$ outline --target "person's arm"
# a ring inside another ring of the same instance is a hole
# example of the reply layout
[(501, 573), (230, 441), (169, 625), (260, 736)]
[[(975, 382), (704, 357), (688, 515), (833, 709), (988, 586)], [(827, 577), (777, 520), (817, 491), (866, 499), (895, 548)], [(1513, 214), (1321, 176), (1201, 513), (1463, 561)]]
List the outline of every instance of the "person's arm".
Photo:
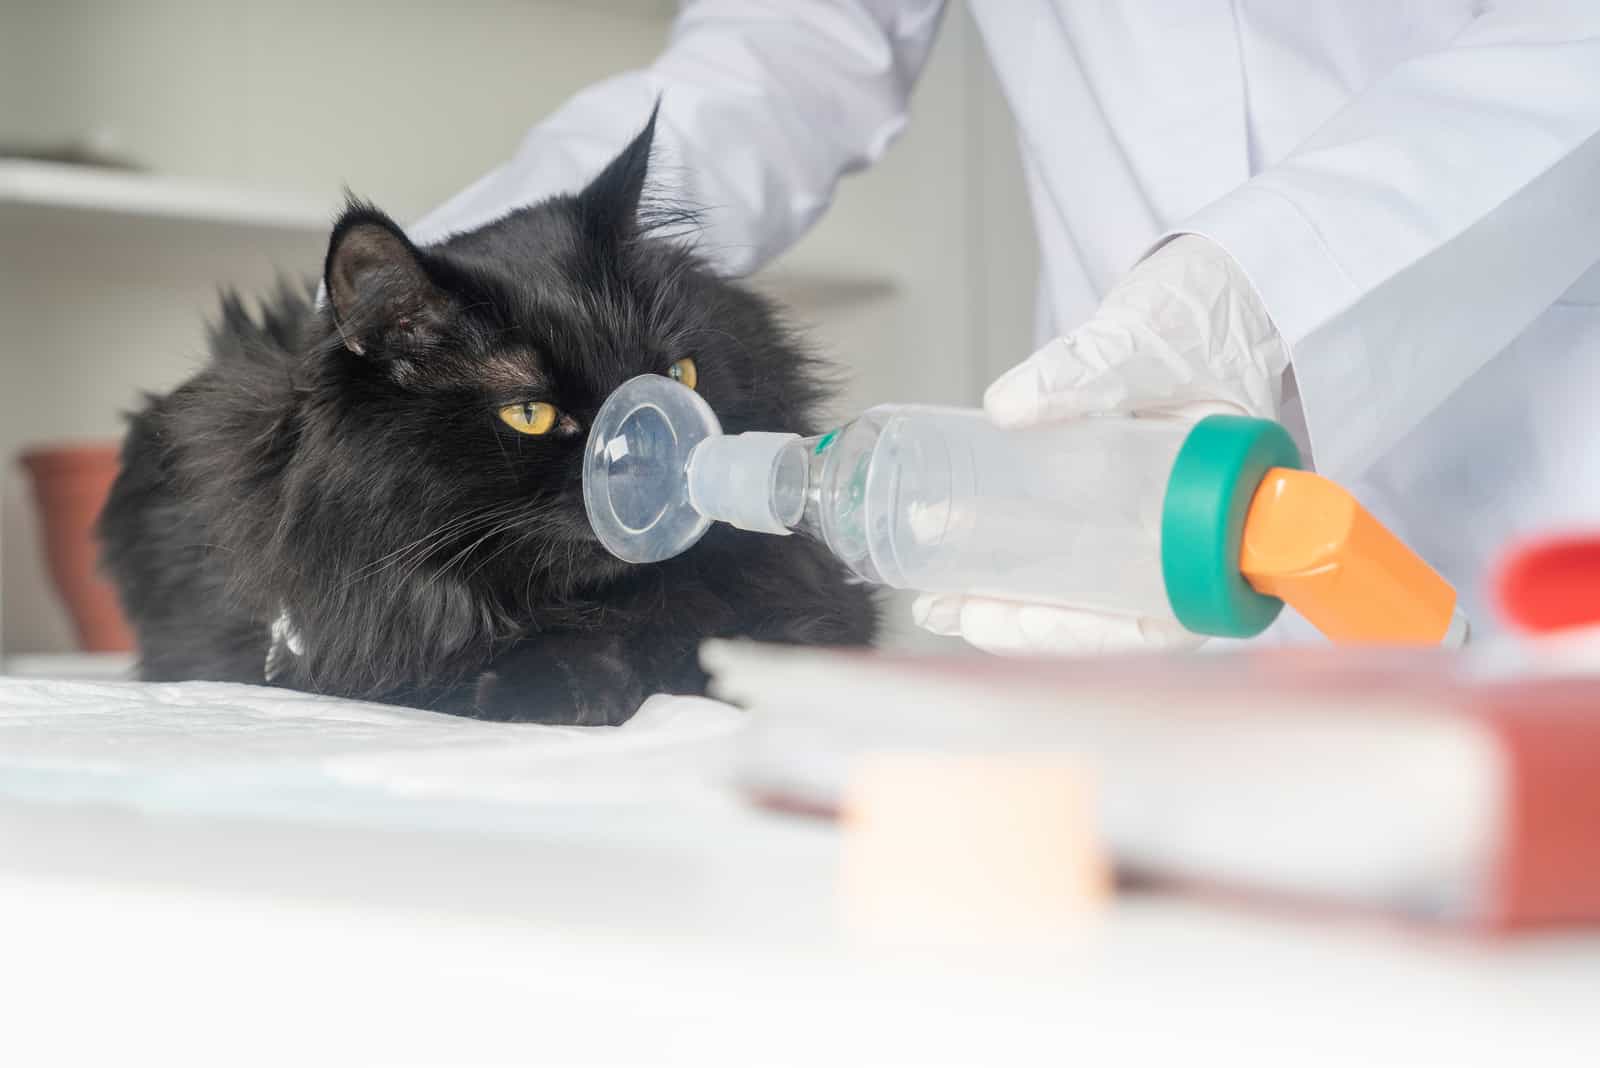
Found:
[[(1357, 477), (1529, 325), (1600, 258), (1600, 6), (1589, 0), (1493, 3), (1446, 47), (1396, 65), (1286, 158), (1184, 222), (1114, 290), (1087, 324), (1049, 343), (990, 387), (985, 408), (1003, 425), (1020, 425), (1100, 411), (1203, 412), (1217, 405), (1261, 418), (1277, 416), (1279, 375), (1291, 360), (1318, 470), (1340, 482)], [(1001, 652), (1084, 651), (1169, 644), (1183, 637), (1159, 621), (1118, 619), (1059, 607), (955, 597), (926, 597), (917, 606), (923, 626)]]
[(1600, 5), (1591, 0), (1520, 2), (1493, 3), (1447, 47), (1404, 61), (1368, 88), (1293, 153), (1175, 229), (1207, 236), (1228, 251), (1250, 278), (1289, 349), (1318, 469), (1336, 479), (1351, 479), (1389, 449), (1600, 260)]
[(909, 96), (936, 34), (945, 0), (786, 0), (778, 4), (746, 0), (694, 0), (683, 5), (664, 52), (647, 68), (614, 77), (580, 93), (529, 132), (514, 157), (409, 228), (413, 240), (426, 244), (482, 225), (518, 207), (551, 195), (578, 189), (626, 144), (660, 100), (651, 184), (658, 195), (702, 212), (699, 246), (722, 271), (734, 276), (752, 271), (791, 245), (823, 213), (840, 178), (877, 160), (906, 124)]

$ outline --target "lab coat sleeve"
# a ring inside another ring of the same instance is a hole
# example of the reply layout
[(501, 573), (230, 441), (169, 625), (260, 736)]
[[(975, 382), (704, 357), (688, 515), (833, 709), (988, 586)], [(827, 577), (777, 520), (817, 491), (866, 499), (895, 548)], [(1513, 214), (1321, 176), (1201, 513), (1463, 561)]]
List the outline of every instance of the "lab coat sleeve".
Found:
[(1404, 61), (1371, 85), (1294, 152), (1176, 228), (1208, 236), (1230, 252), (1253, 281), (1290, 351), (1318, 470), (1337, 478), (1353, 478), (1378, 459), (1544, 311), (1600, 257), (1600, 5), (1591, 0), (1564, 3), (1500, 3), (1471, 21), (1448, 46)]
[(824, 211), (840, 178), (876, 161), (905, 126), (910, 94), (935, 38), (945, 0), (794, 0), (759, 4), (744, 0), (693, 0), (682, 6), (663, 53), (647, 68), (623, 74), (582, 91), (528, 133), (513, 158), (413, 225), (410, 236), (423, 245), (476, 228), (524, 204), (582, 187), (639, 131), (659, 98), (660, 105), (651, 170), (651, 191), (663, 199), (701, 211), (697, 247), (730, 276), (749, 273), (790, 246)]

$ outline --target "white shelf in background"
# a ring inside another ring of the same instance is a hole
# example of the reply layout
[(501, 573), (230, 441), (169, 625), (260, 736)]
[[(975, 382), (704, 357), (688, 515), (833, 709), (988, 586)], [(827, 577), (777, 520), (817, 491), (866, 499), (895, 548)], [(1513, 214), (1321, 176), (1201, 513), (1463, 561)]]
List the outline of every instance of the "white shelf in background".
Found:
[[(242, 228), (257, 234), (323, 240), (335, 217), (337, 205), (330, 199), (197, 178), (119, 171), (86, 166), (0, 158), (0, 222), (48, 229), (51, 217), (75, 216), (89, 221), (101, 216), (107, 224), (120, 220), (133, 227), (150, 222), (200, 223)], [(881, 299), (896, 292), (895, 280), (868, 270), (838, 265), (825, 253), (801, 249), (752, 280), (759, 289), (806, 308), (829, 308)], [(165, 231), (96, 226), (97, 231), (110, 241), (141, 231), (147, 239)]]
[(22, 215), (63, 211), (215, 223), (297, 233), (316, 233), (329, 229), (337, 206), (331, 201), (307, 195), (257, 189), (213, 180), (120, 171), (84, 166), (0, 158), (0, 214)]
[(134, 660), (132, 654), (114, 653), (69, 653), (65, 654), (24, 654), (7, 657), (0, 661), (0, 676), (57, 679), (80, 681), (124, 680), (133, 678)]

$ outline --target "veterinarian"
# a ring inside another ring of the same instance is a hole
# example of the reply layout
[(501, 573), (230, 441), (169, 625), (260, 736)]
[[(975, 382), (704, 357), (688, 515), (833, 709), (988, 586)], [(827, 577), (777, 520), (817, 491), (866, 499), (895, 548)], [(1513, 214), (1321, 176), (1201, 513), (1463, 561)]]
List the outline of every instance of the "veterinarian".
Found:
[[(1345, 483), (1460, 588), (1469, 613), (1487, 618), (1476, 589), (1492, 554), (1519, 530), (1600, 517), (1600, 434), (1591, 425), (1600, 387), (1600, 10), (1595, 0), (1124, 0), (968, 0), (1016, 120), (1042, 261), (1037, 297), (1037, 351), (991, 386), (984, 401), (992, 419), (1018, 425), (1094, 411), (1234, 411), (1283, 420), (1325, 475)], [(753, 272), (792, 245), (826, 210), (840, 177), (878, 161), (908, 122), (912, 93), (944, 16), (944, 0), (700, 0), (683, 4), (665, 50), (652, 65), (588, 88), (530, 131), (514, 157), (416, 225), (419, 242), (474, 227), (519, 205), (581, 185), (632, 136), (659, 96), (657, 147), (686, 202), (708, 206), (704, 245), (729, 274)], [(1050, 607), (927, 597), (916, 608), (922, 625), (997, 650), (1072, 650), (1165, 642), (1159, 626)]]

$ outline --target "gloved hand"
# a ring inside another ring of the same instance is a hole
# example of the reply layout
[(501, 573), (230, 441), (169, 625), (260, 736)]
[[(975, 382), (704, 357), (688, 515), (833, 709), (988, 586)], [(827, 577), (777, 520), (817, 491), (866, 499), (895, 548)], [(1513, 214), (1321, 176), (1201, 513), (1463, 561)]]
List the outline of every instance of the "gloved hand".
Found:
[[(993, 383), (984, 397), (987, 414), (999, 425), (1013, 427), (1100, 413), (1141, 413), (1194, 420), (1218, 412), (1276, 419), (1288, 352), (1248, 279), (1225, 251), (1204, 237), (1184, 234), (1142, 261), (1108, 294), (1092, 318), (1069, 334), (1055, 339)], [(1200, 639), (1171, 621), (1117, 617), (1050, 606), (946, 595), (922, 595), (913, 606), (915, 622), (934, 633), (960, 636), (990, 652), (1080, 654), (1198, 644)]]

